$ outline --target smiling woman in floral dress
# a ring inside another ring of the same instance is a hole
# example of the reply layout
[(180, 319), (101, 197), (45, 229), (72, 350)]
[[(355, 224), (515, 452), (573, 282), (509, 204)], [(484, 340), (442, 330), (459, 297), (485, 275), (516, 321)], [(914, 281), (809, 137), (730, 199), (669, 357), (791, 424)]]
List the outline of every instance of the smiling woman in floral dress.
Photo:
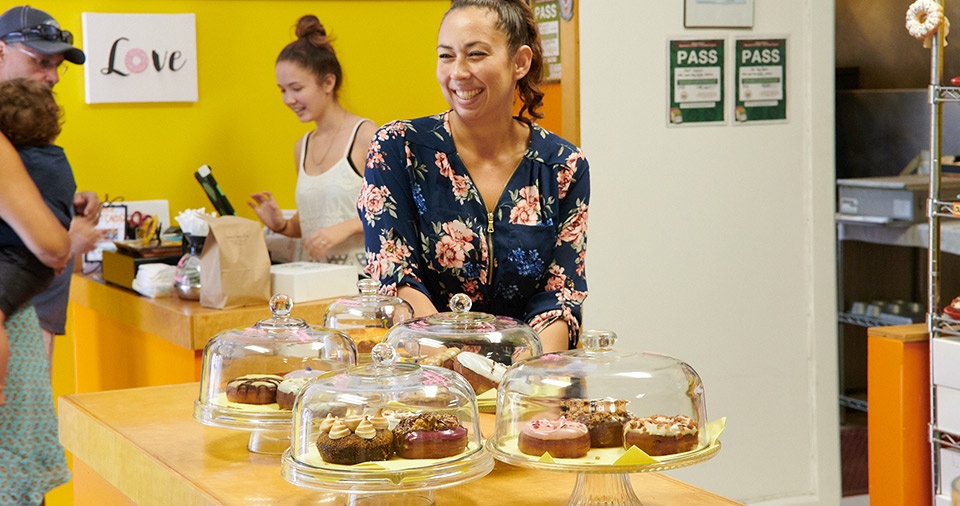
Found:
[[(534, 15), (523, 0), (454, 0), (442, 21), (438, 36), (437, 78), (451, 110), (434, 116), (389, 123), (380, 129), (371, 144), (358, 209), (363, 222), (367, 257), (367, 273), (381, 281), (383, 293), (394, 293), (411, 303), (419, 316), (445, 310), (450, 297), (461, 292), (470, 295), (475, 310), (526, 320), (540, 335), (545, 352), (576, 347), (580, 331), (581, 305), (587, 294), (585, 264), (589, 179), (589, 166), (579, 148), (534, 124), (544, 97), (538, 86), (543, 72), (543, 56)], [(518, 117), (513, 115), (515, 94), (523, 103)]]

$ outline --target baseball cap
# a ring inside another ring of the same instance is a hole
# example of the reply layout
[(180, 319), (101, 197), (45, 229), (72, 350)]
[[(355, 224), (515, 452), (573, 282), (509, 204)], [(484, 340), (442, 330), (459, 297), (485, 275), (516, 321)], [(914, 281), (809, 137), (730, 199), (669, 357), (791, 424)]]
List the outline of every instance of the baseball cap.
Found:
[(20, 43), (44, 55), (63, 54), (66, 60), (75, 64), (84, 64), (85, 56), (81, 50), (73, 47), (73, 36), (69, 31), (61, 30), (60, 26), (54, 18), (45, 12), (28, 6), (18, 6), (10, 9), (0, 15), (0, 40), (9, 43)]

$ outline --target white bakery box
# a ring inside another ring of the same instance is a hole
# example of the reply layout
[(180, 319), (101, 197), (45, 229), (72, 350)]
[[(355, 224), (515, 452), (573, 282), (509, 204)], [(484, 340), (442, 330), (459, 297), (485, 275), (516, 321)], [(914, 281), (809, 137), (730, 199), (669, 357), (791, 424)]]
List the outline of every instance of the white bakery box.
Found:
[(357, 294), (357, 268), (349, 265), (342, 265), (312, 262), (293, 262), (272, 265), (270, 269), (271, 277), (271, 294), (285, 294), (292, 298), (293, 302), (298, 303)]
[[(938, 429), (956, 435), (960, 435), (960, 337), (943, 337), (932, 339), (933, 373), (933, 381), (936, 389), (937, 421)], [(939, 453), (940, 464), (939, 483), (940, 492), (936, 499), (937, 506), (951, 506), (952, 502), (950, 497), (952, 481), (960, 475), (960, 451), (948, 448), (940, 448)]]
[(943, 448), (939, 449), (940, 465), (940, 494), (937, 495), (937, 505), (944, 504), (948, 506), (952, 505), (951, 494), (952, 481), (960, 475), (960, 451)]

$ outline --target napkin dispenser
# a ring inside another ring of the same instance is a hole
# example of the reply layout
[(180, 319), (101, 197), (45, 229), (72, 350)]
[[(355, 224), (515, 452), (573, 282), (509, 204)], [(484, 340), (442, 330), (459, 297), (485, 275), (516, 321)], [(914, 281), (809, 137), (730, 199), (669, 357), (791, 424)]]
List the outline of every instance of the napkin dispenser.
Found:
[(176, 265), (180, 258), (181, 254), (146, 257), (135, 256), (119, 248), (117, 252), (104, 250), (102, 260), (102, 276), (105, 281), (129, 289), (133, 289), (132, 284), (140, 265), (151, 263), (162, 263), (170, 265)]

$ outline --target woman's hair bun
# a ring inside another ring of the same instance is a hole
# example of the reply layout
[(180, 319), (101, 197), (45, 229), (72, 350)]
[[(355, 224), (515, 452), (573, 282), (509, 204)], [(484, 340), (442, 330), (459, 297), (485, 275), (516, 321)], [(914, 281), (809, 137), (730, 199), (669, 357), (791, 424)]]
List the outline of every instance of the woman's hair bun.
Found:
[(327, 33), (323, 25), (315, 15), (307, 15), (301, 17), (297, 23), (296, 32), (297, 38), (307, 39), (315, 45), (320, 45), (326, 42), (326, 37)]

